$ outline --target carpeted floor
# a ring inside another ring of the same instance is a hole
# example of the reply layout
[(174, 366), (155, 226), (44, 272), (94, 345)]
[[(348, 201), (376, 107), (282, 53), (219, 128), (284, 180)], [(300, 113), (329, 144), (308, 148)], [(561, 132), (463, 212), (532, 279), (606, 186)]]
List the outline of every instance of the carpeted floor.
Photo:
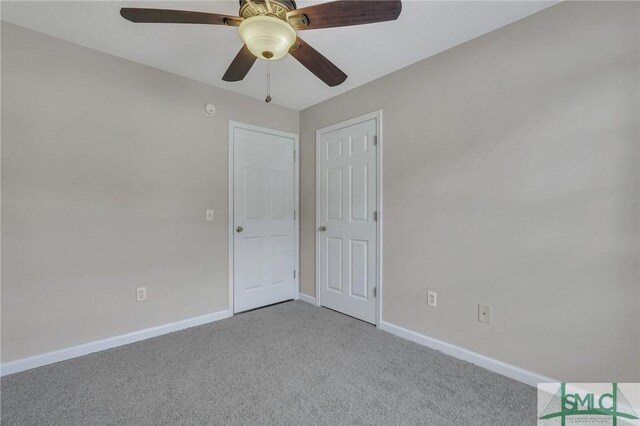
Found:
[(301, 302), (288, 302), (213, 323), (1, 378), (1, 425), (101, 425), (108, 424), (175, 425), (240, 424), (249, 425), (272, 424), (303, 425), (307, 424), (452, 425), (523, 425), (536, 423), (536, 392), (533, 388), (381, 331), (370, 325), (332, 311)]

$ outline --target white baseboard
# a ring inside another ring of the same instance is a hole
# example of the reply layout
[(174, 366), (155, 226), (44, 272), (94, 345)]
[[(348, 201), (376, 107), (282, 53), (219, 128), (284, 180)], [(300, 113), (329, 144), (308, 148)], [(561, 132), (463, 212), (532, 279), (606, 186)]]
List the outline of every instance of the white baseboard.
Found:
[(303, 293), (300, 293), (300, 300), (311, 304), (316, 305), (316, 298)]
[(129, 333), (58, 350), (6, 363), (0, 366), (0, 377), (42, 366), (66, 360), (139, 341), (180, 330), (217, 321), (232, 316), (229, 310), (224, 310), (218, 312), (174, 322)]
[[(140, 341), (165, 334), (231, 317), (229, 310), (224, 310), (218, 312), (149, 328), (130, 333), (83, 344), (2, 364), (0, 368), (0, 377), (108, 349)], [(533, 386), (539, 383), (548, 382), (557, 383), (558, 381), (514, 366), (448, 343), (387, 322), (382, 320), (380, 327), (382, 330), (414, 342), (431, 348), (465, 361), (470, 362), (494, 372), (524, 383)], [(315, 305), (316, 298), (300, 292), (300, 300)]]
[(451, 344), (384, 321), (382, 321), (380, 327), (383, 330), (403, 338), (439, 351), (459, 359), (472, 363), (489, 370), (507, 377), (535, 387), (539, 383), (557, 383), (558, 381), (503, 362)]

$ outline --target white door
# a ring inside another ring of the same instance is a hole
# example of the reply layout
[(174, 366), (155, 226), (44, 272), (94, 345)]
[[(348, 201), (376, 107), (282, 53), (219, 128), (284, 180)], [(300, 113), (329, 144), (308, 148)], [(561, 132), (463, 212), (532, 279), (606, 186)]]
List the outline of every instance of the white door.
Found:
[(234, 313), (240, 312), (294, 298), (295, 233), (294, 222), (294, 139), (242, 128), (234, 127), (233, 132), (233, 267)]
[(320, 132), (318, 140), (319, 166), (319, 216), (317, 233), (319, 240), (319, 288), (320, 304), (371, 323), (376, 321), (376, 218), (376, 181), (377, 177), (376, 142), (376, 118), (327, 132)]

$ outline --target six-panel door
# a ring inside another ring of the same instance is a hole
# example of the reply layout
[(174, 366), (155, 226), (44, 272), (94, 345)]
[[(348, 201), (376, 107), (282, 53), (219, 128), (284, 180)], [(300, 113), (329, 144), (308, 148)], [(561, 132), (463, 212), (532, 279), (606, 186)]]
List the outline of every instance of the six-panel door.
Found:
[(372, 323), (376, 320), (376, 230), (375, 218), (376, 210), (376, 152), (375, 139), (377, 126), (375, 118), (367, 121), (320, 135), (319, 143), (320, 213), (318, 234), (319, 240), (319, 259), (320, 301), (322, 305)]
[(240, 312), (294, 298), (294, 258), (294, 165), (293, 161), (294, 139), (240, 128), (234, 128), (233, 143), (234, 155), (234, 216), (233, 220), (234, 234), (234, 312)]

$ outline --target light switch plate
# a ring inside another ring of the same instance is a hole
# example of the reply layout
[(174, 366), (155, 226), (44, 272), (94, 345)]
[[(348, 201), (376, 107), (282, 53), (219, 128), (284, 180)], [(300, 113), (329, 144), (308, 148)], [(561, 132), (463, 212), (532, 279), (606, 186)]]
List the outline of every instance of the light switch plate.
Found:
[(206, 209), (206, 221), (213, 221), (214, 219), (214, 210), (212, 209)]
[(489, 305), (485, 305), (479, 304), (478, 307), (478, 321), (487, 323), (491, 323), (491, 306)]

